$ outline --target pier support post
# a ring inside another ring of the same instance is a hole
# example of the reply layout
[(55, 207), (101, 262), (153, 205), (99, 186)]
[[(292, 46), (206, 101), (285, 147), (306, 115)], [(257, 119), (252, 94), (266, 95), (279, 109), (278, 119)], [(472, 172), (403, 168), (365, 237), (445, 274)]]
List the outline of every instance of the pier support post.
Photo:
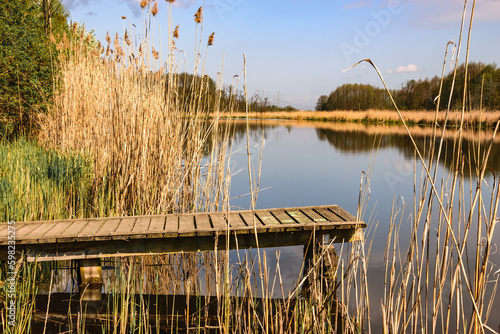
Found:
[(86, 259), (78, 261), (79, 265), (79, 292), (80, 300), (85, 301), (100, 301), (101, 297), (103, 282), (103, 275), (101, 265), (101, 260), (98, 258), (94, 259)]
[[(323, 289), (327, 287), (335, 289), (337, 281), (336, 271), (338, 260), (337, 254), (333, 245), (330, 245), (330, 238), (329, 234), (321, 234), (317, 233), (315, 242), (308, 245), (304, 246), (304, 253), (306, 266), (305, 267), (306, 271), (305, 274), (308, 275), (308, 281), (303, 288), (304, 292), (306, 293), (316, 284), (321, 284), (316, 286), (317, 289), (321, 285)], [(309, 273), (311, 269), (316, 263), (316, 267), (313, 271)], [(333, 299), (337, 298), (334, 294)]]

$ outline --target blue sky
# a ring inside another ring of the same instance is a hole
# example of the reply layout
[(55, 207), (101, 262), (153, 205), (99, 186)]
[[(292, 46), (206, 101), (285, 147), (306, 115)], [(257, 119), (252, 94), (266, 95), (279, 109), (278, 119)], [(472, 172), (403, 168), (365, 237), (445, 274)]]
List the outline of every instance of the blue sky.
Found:
[[(215, 44), (208, 49), (205, 72), (214, 77), (223, 69), (225, 83), (230, 83), (234, 75), (242, 75), (244, 53), (247, 61), (247, 82), (249, 94), (257, 93), (268, 97), (270, 102), (282, 106), (289, 104), (303, 110), (313, 109), (319, 95), (329, 93), (342, 83), (362, 83), (382, 86), (374, 70), (366, 66), (359, 66), (347, 72), (342, 72), (360, 59), (369, 58), (378, 66), (390, 88), (399, 88), (406, 80), (430, 77), (440, 74), (446, 45), (451, 40), (458, 42), (462, 12), (465, 3), (460, 0), (344, 0), (340, 1), (328, 0), (176, 0), (172, 8), (173, 25), (179, 25), (180, 40), (176, 41), (178, 49), (185, 51), (185, 69), (192, 72), (195, 46), (196, 25), (192, 17), (200, 6), (204, 5), (203, 39), (205, 44), (209, 34), (215, 32)], [(142, 27), (143, 13), (137, 0), (62, 0), (68, 9), (72, 20), (82, 23), (102, 41), (108, 31), (111, 36), (133, 25)], [(469, 60), (500, 64), (500, 0), (478, 0), (476, 4)], [(167, 2), (158, 0), (159, 12), (155, 19), (158, 41), (160, 29), (164, 41), (168, 33)], [(469, 1), (467, 23), (470, 19), (472, 1)], [(459, 58), (465, 61), (465, 43)]]

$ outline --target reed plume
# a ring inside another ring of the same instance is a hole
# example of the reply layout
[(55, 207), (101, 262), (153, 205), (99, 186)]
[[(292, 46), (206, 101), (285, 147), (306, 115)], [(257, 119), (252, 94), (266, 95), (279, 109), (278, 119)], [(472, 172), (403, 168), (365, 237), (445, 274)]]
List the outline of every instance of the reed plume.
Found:
[(194, 16), (194, 19), (196, 23), (201, 23), (202, 21), (202, 8), (201, 5)]
[(209, 46), (213, 45), (214, 37), (215, 32), (214, 34), (214, 32), (209, 36), (207, 45)]
[(151, 14), (154, 16), (156, 16), (158, 12), (158, 5), (156, 1), (151, 9)]
[(174, 30), (173, 33), (173, 37), (178, 39), (179, 37), (179, 25), (177, 25)]

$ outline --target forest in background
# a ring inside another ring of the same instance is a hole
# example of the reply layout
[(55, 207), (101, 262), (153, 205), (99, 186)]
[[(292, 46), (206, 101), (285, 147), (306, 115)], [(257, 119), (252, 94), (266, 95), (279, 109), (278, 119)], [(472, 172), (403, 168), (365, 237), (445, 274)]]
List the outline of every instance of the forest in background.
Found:
[[(320, 111), (346, 110), (361, 111), (372, 109), (379, 110), (394, 109), (385, 89), (363, 84), (344, 84), (333, 91), (328, 95), (322, 95), (318, 98), (315, 110)], [(486, 64), (479, 62), (473, 62), (468, 65), (468, 75), (466, 99), (466, 107), (470, 110), (500, 110), (500, 70), (496, 64)], [(400, 89), (390, 91), (396, 103), (401, 110), (435, 110), (441, 83), (441, 78), (436, 76), (429, 79), (410, 80), (403, 84)], [(463, 63), (457, 68), (456, 79), (451, 104), (451, 109), (461, 109), (464, 88), (465, 67)], [(447, 107), (453, 80), (453, 71), (444, 77), (439, 110)]]

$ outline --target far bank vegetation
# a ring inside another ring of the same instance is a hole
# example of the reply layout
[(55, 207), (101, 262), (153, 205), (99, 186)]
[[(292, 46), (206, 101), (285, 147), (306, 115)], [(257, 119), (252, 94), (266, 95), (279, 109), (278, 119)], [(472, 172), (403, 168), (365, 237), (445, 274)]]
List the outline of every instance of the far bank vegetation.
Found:
[[(441, 78), (437, 76), (429, 79), (410, 80), (403, 84), (400, 89), (394, 89), (391, 93), (400, 110), (413, 111), (419, 111), (440, 110), (446, 109), (448, 102), (448, 98), (451, 94), (451, 109), (461, 111), (465, 79), (465, 67), (463, 63), (457, 69), (456, 80), (453, 81), (453, 71), (443, 77), (441, 96), (447, 99), (440, 99), (440, 105), (437, 104), (441, 83)], [(371, 109), (380, 110), (393, 110), (393, 106), (387, 93), (384, 89), (364, 84), (344, 84), (333, 91), (328, 95), (322, 95), (318, 98), (315, 111), (333, 111), (337, 110), (366, 111)], [(468, 66), (466, 101), (465, 105), (468, 110), (484, 110), (489, 111), (500, 110), (500, 71), (495, 64), (486, 64), (478, 62), (472, 62)], [(452, 81), (454, 86), (452, 93)]]

